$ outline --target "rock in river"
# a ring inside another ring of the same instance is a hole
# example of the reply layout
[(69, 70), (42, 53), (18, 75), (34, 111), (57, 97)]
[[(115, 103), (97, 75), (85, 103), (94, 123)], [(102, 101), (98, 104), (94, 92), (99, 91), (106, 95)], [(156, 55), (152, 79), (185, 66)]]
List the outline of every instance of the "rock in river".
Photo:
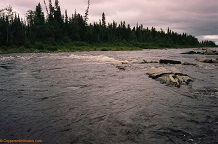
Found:
[(180, 61), (172, 60), (162, 59), (158, 62), (161, 64), (181, 64), (181, 62)]
[(153, 63), (158, 63), (158, 61), (157, 60), (147, 59), (139, 60), (133, 59), (135, 60), (127, 60), (122, 62), (122, 64), (140, 64)]
[(182, 53), (180, 54), (196, 54), (209, 55), (218, 55), (218, 51), (214, 50), (213, 50), (206, 48), (207, 49), (203, 49), (200, 51), (190, 51)]
[(218, 51), (209, 49), (205, 49), (204, 52), (203, 50), (201, 54), (208, 55), (218, 55)]
[(209, 63), (218, 63), (218, 59), (216, 58), (197, 58), (196, 60), (200, 62)]
[(197, 51), (190, 51), (181, 53), (182, 54), (201, 54), (201, 52)]
[(189, 83), (190, 82), (194, 80), (191, 77), (186, 74), (184, 74), (177, 69), (173, 67), (169, 68), (164, 67), (160, 67), (158, 68), (154, 68), (147, 72), (147, 73), (149, 76), (150, 77), (168, 85), (173, 85), (177, 87), (179, 87), (183, 84), (184, 84), (188, 85)]
[(182, 64), (182, 65), (186, 65), (197, 66), (197, 64), (193, 63), (185, 62), (183, 63)]
[(116, 68), (119, 68), (117, 69), (125, 71), (126, 67), (127, 66), (123, 66), (117, 65)]

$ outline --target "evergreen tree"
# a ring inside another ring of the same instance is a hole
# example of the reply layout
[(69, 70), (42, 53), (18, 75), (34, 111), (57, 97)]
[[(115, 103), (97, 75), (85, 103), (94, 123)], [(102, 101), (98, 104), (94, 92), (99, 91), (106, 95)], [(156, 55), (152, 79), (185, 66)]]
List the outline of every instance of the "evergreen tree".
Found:
[(54, 20), (54, 7), (52, 6), (52, 2), (53, 1), (49, 0), (49, 10), (48, 21), (51, 22)]
[(35, 21), (34, 19), (35, 23), (36, 24), (43, 25), (45, 23), (45, 19), (44, 14), (42, 10), (41, 4), (40, 3), (36, 6), (35, 15)]
[(104, 12), (102, 14), (102, 26), (105, 27), (106, 27), (106, 20)]
[(85, 12), (84, 20), (86, 25), (87, 25), (88, 18), (88, 14), (90, 5), (90, 0), (88, 0), (88, 4), (87, 8)]
[(59, 5), (59, 1), (57, 0), (55, 0), (55, 4), (54, 13), (54, 20), (59, 24), (62, 26), (63, 22), (63, 20), (61, 16), (61, 10)]

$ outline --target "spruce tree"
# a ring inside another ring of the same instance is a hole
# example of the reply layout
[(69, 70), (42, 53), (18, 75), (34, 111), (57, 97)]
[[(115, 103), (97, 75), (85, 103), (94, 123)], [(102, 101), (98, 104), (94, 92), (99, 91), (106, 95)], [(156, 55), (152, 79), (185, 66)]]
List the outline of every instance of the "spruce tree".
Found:
[(41, 25), (43, 25), (45, 21), (44, 14), (42, 10), (41, 4), (40, 3), (36, 6), (35, 17), (35, 23)]
[(86, 25), (87, 25), (88, 18), (88, 14), (90, 5), (90, 0), (88, 0), (88, 4), (87, 8), (85, 12), (84, 20)]
[(104, 12), (102, 14), (102, 26), (105, 27), (106, 27), (106, 20)]

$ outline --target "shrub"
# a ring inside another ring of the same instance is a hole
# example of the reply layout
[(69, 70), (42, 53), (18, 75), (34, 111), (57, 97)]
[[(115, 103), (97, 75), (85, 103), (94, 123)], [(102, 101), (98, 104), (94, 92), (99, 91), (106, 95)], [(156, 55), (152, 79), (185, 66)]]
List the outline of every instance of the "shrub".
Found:
[(49, 46), (48, 49), (50, 51), (57, 51), (59, 49), (55, 46)]
[(30, 48), (31, 46), (31, 42), (29, 40), (25, 40), (24, 45), (25, 48)]
[(45, 48), (44, 44), (41, 42), (36, 42), (35, 44), (35, 48), (39, 50), (44, 50)]
[(99, 50), (104, 51), (108, 51), (108, 48), (102, 48)]

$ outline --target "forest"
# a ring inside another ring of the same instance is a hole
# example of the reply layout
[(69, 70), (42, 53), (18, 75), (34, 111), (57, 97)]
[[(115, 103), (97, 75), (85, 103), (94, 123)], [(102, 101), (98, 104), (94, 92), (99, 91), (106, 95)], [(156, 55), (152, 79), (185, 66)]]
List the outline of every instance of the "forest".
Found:
[(194, 36), (184, 33), (180, 34), (171, 30), (163, 31), (162, 29), (158, 31), (155, 27), (148, 28), (138, 24), (132, 27), (124, 21), (118, 23), (114, 21), (106, 23), (106, 16), (104, 12), (101, 14), (99, 22), (88, 23), (88, 17), (89, 13), (90, 1), (88, 0), (88, 6), (83, 16), (75, 11), (74, 14), (68, 14), (67, 9), (63, 15), (61, 9), (61, 8), (58, 0), (53, 4), (51, 0), (48, 0), (48, 5), (45, 0), (44, 1), (45, 12), (43, 11), (42, 4), (39, 3), (34, 10), (28, 10), (26, 14), (26, 18), (21, 18), (17, 13), (13, 11), (12, 6), (9, 6), (0, 10), (0, 51), (8, 52), (11, 50), (16, 52), (49, 51), (71, 51), (94, 50), (126, 50), (135, 49), (158, 48), (171, 48), (194, 47), (214, 47), (217, 45), (212, 41), (207, 40), (200, 42)]

